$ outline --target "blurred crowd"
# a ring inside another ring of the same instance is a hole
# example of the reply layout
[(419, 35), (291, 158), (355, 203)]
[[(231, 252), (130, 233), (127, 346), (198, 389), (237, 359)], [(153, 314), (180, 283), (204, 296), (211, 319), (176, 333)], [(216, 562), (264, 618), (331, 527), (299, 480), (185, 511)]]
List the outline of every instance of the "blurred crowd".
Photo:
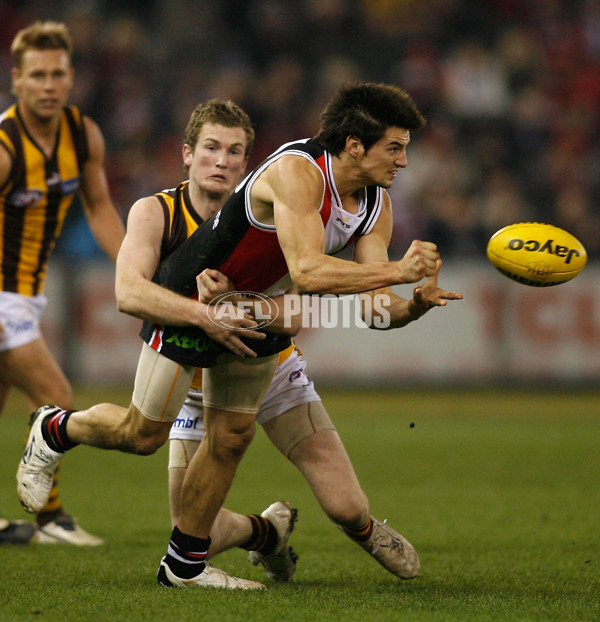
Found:
[[(231, 98), (249, 111), (258, 136), (250, 165), (256, 164), (283, 142), (315, 134), (320, 110), (342, 80), (390, 81), (407, 88), (429, 120), (428, 127), (413, 137), (408, 153), (410, 167), (399, 175), (391, 192), (396, 212), (391, 256), (400, 257), (412, 238), (435, 240), (445, 257), (484, 257), (488, 237), (499, 228), (514, 222), (536, 220), (563, 226), (581, 239), (593, 259), (600, 247), (600, 2), (596, 0), (201, 0), (104, 0), (0, 1), (0, 109), (11, 105), (9, 44), (17, 30), (36, 19), (65, 20), (75, 37), (76, 84), (72, 100), (100, 124), (107, 142), (107, 166), (112, 194), (124, 218), (135, 199), (177, 184), (182, 177), (181, 142), (188, 116), (197, 103), (211, 97)], [(63, 252), (94, 252), (82, 228), (77, 249), (67, 247)], [(68, 225), (75, 229), (82, 224), (75, 218)]]

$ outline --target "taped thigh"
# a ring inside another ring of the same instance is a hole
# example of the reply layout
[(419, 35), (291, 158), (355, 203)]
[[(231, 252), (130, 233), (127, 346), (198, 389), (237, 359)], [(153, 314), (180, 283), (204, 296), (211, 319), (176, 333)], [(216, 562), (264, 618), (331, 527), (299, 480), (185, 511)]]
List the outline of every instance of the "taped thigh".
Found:
[(203, 370), (203, 377), (202, 384), (203, 388), (204, 406), (218, 410), (246, 414), (256, 414), (269, 387), (274, 375), (278, 360), (278, 354), (256, 358), (245, 358), (224, 354), (219, 357), (216, 366)]
[(177, 418), (191, 385), (192, 379), (195, 371), (194, 367), (183, 366), (165, 357), (144, 343), (141, 352), (136, 373), (134, 389), (132, 400), (135, 407), (149, 420), (172, 422)]
[(314, 401), (295, 406), (286, 412), (267, 422), (264, 426), (265, 431), (276, 448), (287, 458), (294, 447), (305, 438), (321, 430), (336, 429), (321, 401)]

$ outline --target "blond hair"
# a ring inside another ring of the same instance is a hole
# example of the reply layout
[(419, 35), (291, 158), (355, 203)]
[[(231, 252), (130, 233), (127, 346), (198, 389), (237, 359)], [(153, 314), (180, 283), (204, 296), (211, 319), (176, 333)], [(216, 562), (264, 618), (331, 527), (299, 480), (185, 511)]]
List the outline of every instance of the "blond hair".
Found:
[(72, 38), (65, 24), (59, 22), (49, 21), (37, 21), (29, 26), (19, 31), (16, 35), (11, 45), (11, 53), (14, 58), (15, 67), (21, 70), (22, 60), (25, 52), (30, 49), (43, 50), (65, 50), (71, 61), (73, 50), (73, 43)]

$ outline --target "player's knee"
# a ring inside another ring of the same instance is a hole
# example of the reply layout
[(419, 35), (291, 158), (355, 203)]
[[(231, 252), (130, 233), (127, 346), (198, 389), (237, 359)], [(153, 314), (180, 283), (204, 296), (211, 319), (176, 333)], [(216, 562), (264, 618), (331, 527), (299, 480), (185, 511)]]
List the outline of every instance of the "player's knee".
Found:
[(252, 440), (254, 435), (254, 429), (238, 432), (227, 435), (226, 442), (224, 446), (224, 451), (229, 459), (241, 459)]
[(131, 403), (124, 420), (119, 427), (120, 433), (118, 448), (127, 452), (145, 456), (154, 454), (158, 449), (164, 445), (168, 438), (171, 425), (167, 422), (160, 422), (149, 419), (142, 415), (138, 408)]
[(220, 460), (229, 461), (239, 461), (242, 457), (253, 439), (256, 427), (252, 424), (229, 429), (225, 432), (213, 437), (210, 445), (212, 454)]
[(340, 495), (332, 498), (324, 509), (329, 518), (335, 523), (344, 527), (351, 528), (357, 528), (364, 524), (369, 515), (369, 510), (366, 498), (362, 495)]
[(161, 435), (154, 435), (150, 436), (140, 437), (134, 439), (133, 446), (134, 450), (133, 453), (144, 456), (148, 456), (153, 454), (164, 444), (165, 440)]

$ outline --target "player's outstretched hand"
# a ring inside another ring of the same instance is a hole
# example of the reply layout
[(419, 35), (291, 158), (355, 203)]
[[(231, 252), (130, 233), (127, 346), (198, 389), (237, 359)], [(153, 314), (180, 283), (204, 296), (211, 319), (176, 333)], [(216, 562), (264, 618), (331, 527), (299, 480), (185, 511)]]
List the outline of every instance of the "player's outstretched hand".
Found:
[(419, 282), (422, 278), (432, 276), (436, 269), (436, 265), (439, 258), (437, 247), (434, 243), (418, 240), (414, 240), (402, 259), (396, 262), (398, 268), (401, 274), (402, 282), (407, 283)]
[(462, 294), (441, 289), (438, 285), (438, 277), (442, 264), (442, 260), (438, 258), (433, 274), (421, 285), (414, 288), (413, 293), (413, 298), (409, 303), (409, 313), (415, 319), (421, 316), (435, 306), (446, 306), (448, 300), (459, 300), (463, 299)]

